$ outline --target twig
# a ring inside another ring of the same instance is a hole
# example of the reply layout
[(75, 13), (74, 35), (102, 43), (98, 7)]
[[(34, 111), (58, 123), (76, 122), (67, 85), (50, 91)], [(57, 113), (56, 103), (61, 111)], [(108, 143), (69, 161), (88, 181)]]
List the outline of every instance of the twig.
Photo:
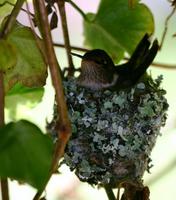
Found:
[[(48, 18), (44, 2), (44, 0), (33, 0), (33, 3), (35, 8), (39, 15), (39, 18), (42, 29), (41, 33), (43, 37), (44, 47), (45, 45), (45, 51), (47, 51), (47, 57), (50, 71), (53, 85), (55, 89), (57, 105), (58, 107), (58, 111), (60, 118), (59, 117), (58, 137), (58, 141), (57, 141), (54, 154), (51, 168), (50, 172), (50, 176), (45, 185), (46, 186), (53, 172), (56, 170), (59, 159), (63, 156), (64, 150), (67, 143), (71, 135), (71, 126), (70, 121), (68, 117), (67, 105), (66, 104), (64, 94), (62, 83), (61, 75), (59, 72), (60, 67), (57, 61), (52, 41), (51, 33), (49, 25)], [(37, 191), (39, 192), (35, 195), (34, 200), (38, 200), (45, 188), (43, 188), (43, 190)]]
[[(75, 46), (71, 46), (71, 49), (84, 52), (87, 52), (89, 49), (84, 48)], [(56, 47), (65, 48), (65, 45), (64, 44), (54, 43), (52, 44)]]
[(30, 10), (28, 2), (26, 0), (26, 11), (29, 21), (32, 33), (33, 33), (35, 40), (36, 44), (38, 48), (41, 53), (41, 55), (42, 55), (45, 62), (47, 65), (47, 58), (45, 50), (44, 51), (43, 46), (41, 42), (41, 41), (37, 35), (37, 33), (35, 31), (35, 27), (30, 14)]
[(1, 191), (2, 195), (2, 200), (9, 200), (9, 194), (8, 185), (8, 181), (5, 177), (4, 179), (1, 179), (1, 189), (2, 193)]
[(176, 10), (176, 6), (174, 5), (172, 12), (168, 15), (165, 21), (165, 27), (163, 32), (160, 46), (160, 51), (162, 47), (167, 33), (168, 28), (168, 24), (170, 19), (173, 15)]
[[(4, 87), (4, 83), (3, 72), (0, 72), (0, 127), (4, 125), (4, 105), (5, 107), (4, 100), (5, 96)], [(8, 182), (9, 181), (5, 178), (1, 179), (1, 190), (2, 200), (9, 200)]]
[(117, 198), (115, 199), (120, 200), (120, 189), (122, 188), (118, 187), (117, 190)]
[(74, 67), (72, 58), (71, 54), (71, 50), (69, 36), (67, 22), (66, 14), (65, 9), (65, 1), (63, 0), (57, 0), (57, 4), (59, 9), (61, 20), (62, 27), (64, 38), (65, 46), (67, 54), (68, 62), (69, 65), (68, 70), (68, 76), (73, 76), (74, 72)]
[[(175, 65), (173, 64), (165, 64), (157, 62), (153, 62), (152, 65), (153, 66), (166, 69), (172, 70), (176, 70), (176, 63)], [(75, 46), (71, 46), (71, 49), (78, 51), (87, 52), (89, 49), (84, 48)], [(54, 43), (52, 44), (56, 47), (64, 48), (65, 47), (64, 44)], [(130, 59), (126, 57), (123, 59), (128, 61)]]
[(104, 188), (105, 190), (109, 200), (116, 200), (116, 198), (111, 187), (109, 185), (105, 185)]
[(0, 38), (5, 37), (6, 37), (8, 33), (9, 33), (15, 22), (18, 15), (23, 4), (25, 0), (17, 0), (17, 1), (12, 11), (5, 24), (3, 27), (3, 28), (0, 34)]
[(86, 15), (74, 2), (70, 0), (67, 0), (67, 2), (75, 8), (84, 19), (84, 20), (88, 21), (88, 19)]

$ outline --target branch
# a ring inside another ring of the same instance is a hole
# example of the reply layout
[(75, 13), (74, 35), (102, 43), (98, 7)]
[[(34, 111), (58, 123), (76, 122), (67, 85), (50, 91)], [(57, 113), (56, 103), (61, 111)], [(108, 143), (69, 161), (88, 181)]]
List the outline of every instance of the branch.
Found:
[(4, 179), (1, 179), (1, 186), (2, 200), (9, 200), (9, 192), (8, 185), (8, 181), (5, 177)]
[[(176, 64), (171, 65), (173, 64), (167, 64), (155, 62), (153, 62), (152, 65), (153, 66), (166, 69), (172, 70), (176, 70)], [(71, 46), (71, 49), (78, 51), (87, 52), (89, 49), (84, 48), (75, 46)], [(65, 47), (64, 44), (54, 43), (52, 44), (56, 47), (64, 48)], [(128, 61), (130, 59), (126, 57), (123, 59)]]
[(74, 72), (74, 67), (72, 58), (71, 54), (71, 50), (69, 36), (67, 22), (66, 14), (65, 9), (65, 1), (63, 0), (57, 0), (57, 4), (59, 9), (61, 20), (62, 27), (64, 38), (65, 46), (67, 54), (68, 62), (69, 65), (68, 70), (68, 76), (73, 76)]
[[(52, 80), (53, 85), (55, 89), (57, 106), (58, 106), (58, 112), (60, 117), (59, 120), (58, 135), (58, 139), (55, 147), (55, 151), (53, 157), (52, 165), (51, 167), (49, 180), (52, 175), (52, 173), (56, 170), (58, 163), (59, 160), (63, 155), (65, 147), (71, 135), (71, 125), (68, 116), (67, 106), (65, 101), (64, 92), (62, 84), (61, 74), (59, 72), (60, 67), (57, 61), (56, 55), (53, 47), (51, 33), (46, 10), (44, 0), (33, 0), (33, 2), (35, 10), (38, 14), (42, 30), (41, 33), (43, 37), (43, 40), (48, 62)], [(43, 192), (45, 188), (43, 188), (43, 190), (37, 191), (39, 192), (35, 195), (34, 200), (38, 200)], [(45, 186), (47, 185), (48, 179), (45, 184)]]
[(104, 188), (105, 190), (109, 200), (116, 200), (116, 198), (111, 187), (109, 185), (105, 185)]
[(168, 25), (169, 21), (171, 17), (172, 17), (176, 10), (176, 6), (174, 6), (173, 10), (171, 12), (167, 17), (165, 21), (165, 27), (163, 32), (160, 46), (160, 51), (162, 47), (165, 39), (166, 33), (167, 35)]
[[(4, 87), (4, 83), (3, 72), (0, 72), (0, 127), (4, 125), (5, 121), (4, 123), (4, 107), (5, 105), (4, 100), (5, 96)], [(8, 182), (9, 181), (5, 178), (3, 179), (1, 179), (1, 190), (2, 200), (9, 200)]]

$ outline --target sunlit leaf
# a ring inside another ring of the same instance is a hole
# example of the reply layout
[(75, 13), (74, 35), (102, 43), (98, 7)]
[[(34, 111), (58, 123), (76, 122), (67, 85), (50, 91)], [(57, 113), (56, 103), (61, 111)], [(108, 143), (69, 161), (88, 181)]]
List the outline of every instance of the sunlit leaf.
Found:
[(13, 6), (9, 4), (8, 5), (8, 1), (10, 3), (14, 3), (17, 1), (15, 0), (7, 0), (9, 1), (5, 0), (0, 0), (0, 24), (1, 22), (5, 16), (7, 16), (13, 8)]
[(1, 39), (0, 42), (0, 71), (5, 72), (11, 69), (15, 66), (17, 61), (15, 48), (10, 43), (5, 40)]
[(53, 147), (52, 140), (48, 136), (43, 134), (38, 127), (31, 123), (22, 119), (21, 121), (14, 123), (9, 123), (4, 127), (0, 129), (0, 171), (0, 177), (9, 177), (13, 179), (26, 182), (30, 184), (37, 189), (42, 189), (49, 175), (49, 171), (51, 166)]
[(5, 76), (5, 85), (6, 91), (13, 87), (16, 83), (20, 83), (25, 86), (30, 87), (40, 87), (44, 85), (46, 80), (47, 74), (47, 68), (40, 50), (39, 49), (36, 43), (34, 34), (33, 33), (30, 28), (23, 26), (19, 24), (16, 24), (11, 33), (9, 34), (7, 39), (15, 46), (17, 53), (17, 63), (15, 67), (11, 70), (8, 71)]
[(42, 99), (44, 93), (44, 89), (43, 87), (33, 88), (26, 87), (20, 84), (16, 84), (12, 89), (7, 92), (5, 99), (5, 106), (8, 110), (9, 117), (13, 120), (15, 120), (17, 116), (16, 117), (17, 113), (18, 105), (24, 105), (28, 107), (32, 108), (38, 104)]
[(145, 5), (141, 3), (137, 3), (133, 9), (130, 8), (127, 0), (101, 0), (101, 2), (97, 14), (88, 14), (87, 17), (89, 20), (84, 20), (84, 26), (85, 44), (92, 48), (100, 48), (106, 50), (114, 59), (119, 60), (122, 58), (125, 51), (131, 55), (138, 43), (147, 31), (150, 35), (154, 30), (154, 25), (152, 13), (150, 11)]

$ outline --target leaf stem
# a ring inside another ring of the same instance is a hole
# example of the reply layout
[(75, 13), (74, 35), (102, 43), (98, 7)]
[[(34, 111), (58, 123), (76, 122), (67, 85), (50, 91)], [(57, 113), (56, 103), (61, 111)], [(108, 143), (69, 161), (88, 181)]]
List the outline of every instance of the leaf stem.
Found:
[(176, 10), (176, 6), (174, 6), (171, 12), (167, 17), (165, 21), (165, 25), (164, 30), (162, 36), (160, 47), (160, 51), (162, 47), (167, 33), (168, 28), (168, 24), (171, 17), (172, 17)]
[(57, 4), (59, 9), (61, 20), (62, 27), (64, 39), (66, 51), (67, 53), (68, 65), (69, 63), (68, 72), (68, 76), (73, 76), (74, 72), (74, 67), (72, 58), (71, 53), (70, 41), (69, 36), (67, 22), (66, 14), (65, 9), (65, 1), (63, 0), (57, 0)]
[[(62, 80), (61, 75), (59, 71), (61, 72), (59, 64), (57, 60), (53, 45), (51, 33), (49, 25), (47, 13), (44, 0), (33, 0), (33, 2), (35, 10), (38, 14), (41, 26), (41, 33), (43, 37), (44, 46), (45, 48), (45, 52), (47, 52), (47, 59), (49, 66), (50, 71), (53, 85), (55, 89), (57, 106), (58, 106), (58, 112), (60, 117), (59, 119), (58, 136), (58, 140), (55, 147), (55, 151), (53, 156), (52, 167), (51, 165), (50, 175), (45, 185), (46, 187), (47, 183), (52, 175), (52, 173), (56, 170), (58, 163), (59, 160), (63, 155), (65, 147), (71, 135), (71, 125), (68, 116), (67, 106), (65, 101), (64, 92), (62, 84)], [(34, 200), (38, 200), (40, 197), (43, 191), (46, 188), (43, 188), (43, 190), (37, 191), (39, 192), (35, 195)]]
[(84, 10), (79, 9), (81, 8), (79, 7), (71, 0), (67, 0), (67, 2), (75, 8), (84, 19), (84, 20), (88, 21), (88, 19), (86, 15), (83, 11)]
[(0, 34), (0, 38), (5, 37), (6, 37), (8, 33), (9, 33), (15, 22), (18, 15), (25, 0), (17, 0), (16, 4), (15, 4), (13, 9), (10, 15), (7, 19), (7, 21), (6, 21), (4, 26)]
[[(172, 70), (176, 70), (176, 64), (166, 64), (157, 62), (153, 62), (152, 65), (153, 66), (166, 69)], [(71, 46), (71, 49), (78, 51), (87, 52), (89, 49), (81, 47), (73, 46)], [(63, 48), (65, 47), (64, 44), (57, 43), (53, 43), (54, 46), (57, 47)], [(123, 59), (128, 61), (130, 59), (126, 57)]]
[(2, 193), (1, 191), (2, 195), (2, 200), (9, 200), (9, 192), (8, 185), (8, 181), (5, 177), (4, 179), (1, 179), (1, 189)]
[(105, 185), (104, 188), (105, 190), (109, 200), (116, 200), (116, 198), (111, 187), (109, 185)]
[[(5, 118), (4, 115), (4, 110), (5, 102), (4, 98), (5, 100), (4, 84), (4, 77), (3, 72), (0, 72), (0, 127), (4, 125), (5, 124), (4, 119)], [(2, 178), (4, 179), (1, 179), (1, 192), (2, 200), (9, 200), (9, 195), (8, 184), (8, 180), (6, 178)]]

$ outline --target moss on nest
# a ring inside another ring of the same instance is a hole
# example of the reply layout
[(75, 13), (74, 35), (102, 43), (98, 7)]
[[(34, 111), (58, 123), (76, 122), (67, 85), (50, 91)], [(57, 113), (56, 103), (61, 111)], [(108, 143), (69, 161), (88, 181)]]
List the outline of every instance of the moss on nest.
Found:
[(160, 127), (165, 124), (166, 116), (166, 112), (168, 105), (164, 96), (165, 92), (164, 90), (160, 88), (161, 78), (161, 77), (154, 81), (150, 78), (144, 82), (140, 82), (128, 90), (112, 91), (108, 90), (102, 91), (94, 91), (77, 86), (75, 77), (64, 82), (65, 90), (70, 117), (72, 125), (73, 134), (67, 146), (64, 157), (64, 162), (74, 171), (81, 181), (85, 181), (91, 184), (110, 184), (114, 187), (123, 182), (127, 182), (140, 183), (142, 177), (145, 170), (149, 170), (150, 166), (150, 153), (156, 141), (157, 136), (160, 134)]

